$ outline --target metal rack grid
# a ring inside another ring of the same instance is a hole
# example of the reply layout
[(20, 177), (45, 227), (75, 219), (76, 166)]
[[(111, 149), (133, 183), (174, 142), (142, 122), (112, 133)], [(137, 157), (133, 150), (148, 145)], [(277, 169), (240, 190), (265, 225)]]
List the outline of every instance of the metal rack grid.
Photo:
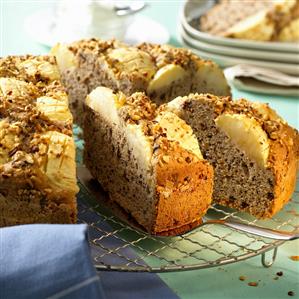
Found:
[[(78, 200), (79, 212), (78, 218), (80, 223), (87, 223), (89, 227), (89, 235), (92, 254), (95, 267), (99, 270), (130, 271), (135, 272), (167, 272), (199, 269), (218, 266), (236, 262), (258, 255), (262, 253), (262, 262), (265, 267), (271, 266), (276, 257), (277, 247), (284, 242), (256, 236), (215, 224), (205, 225), (183, 235), (174, 237), (155, 237), (128, 225), (115, 216), (101, 205), (100, 201), (94, 199), (85, 187), (81, 184), (81, 189)], [(291, 231), (299, 229), (299, 192), (297, 188), (292, 198), (282, 211), (270, 220), (259, 220), (244, 213), (214, 205), (208, 210), (207, 219), (229, 219), (270, 228)], [(271, 262), (266, 262), (265, 252), (274, 249)]]

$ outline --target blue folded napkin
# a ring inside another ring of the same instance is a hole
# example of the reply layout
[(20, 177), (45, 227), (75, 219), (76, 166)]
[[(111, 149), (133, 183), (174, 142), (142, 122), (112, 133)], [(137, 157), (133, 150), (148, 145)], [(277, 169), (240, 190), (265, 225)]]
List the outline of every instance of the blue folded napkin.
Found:
[(4, 228), (0, 229), (0, 298), (11, 299), (19, 299), (28, 298), (32, 299), (39, 298), (63, 299), (70, 298), (75, 299), (87, 298), (91, 299), (95, 298), (100, 299), (105, 298), (102, 288), (101, 281), (94, 268), (90, 258), (90, 252), (87, 240), (87, 225), (49, 225), (45, 224), (43, 225), (26, 225)]
[[(156, 273), (133, 273), (110, 271), (102, 271), (100, 272), (103, 289), (107, 298), (118, 299), (131, 299), (135, 298), (150, 299), (177, 299), (179, 298)], [(90, 239), (101, 239), (101, 247), (91, 243), (91, 257), (96, 258), (101, 263), (108, 265), (124, 265), (128, 262), (127, 258), (133, 260), (138, 259), (138, 256), (134, 250), (121, 238), (119, 238), (113, 234), (114, 228), (111, 227), (107, 221), (104, 221), (100, 214), (96, 213), (93, 209), (89, 209), (84, 198), (85, 194), (81, 191), (77, 197), (78, 207), (79, 213), (78, 218), (85, 223), (93, 223), (88, 232)], [(113, 254), (109, 249), (118, 248), (117, 254)], [(111, 232), (111, 236), (107, 237), (107, 232)], [(139, 261), (139, 264), (146, 263), (143, 261)]]

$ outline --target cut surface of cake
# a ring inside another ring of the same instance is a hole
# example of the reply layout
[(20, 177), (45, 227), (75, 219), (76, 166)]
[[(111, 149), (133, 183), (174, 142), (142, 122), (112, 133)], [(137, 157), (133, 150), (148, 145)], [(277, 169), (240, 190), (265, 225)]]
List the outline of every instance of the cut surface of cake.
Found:
[(75, 148), (72, 133), (72, 116), (68, 108), (68, 99), (64, 89), (59, 82), (59, 72), (54, 58), (49, 56), (12, 56), (0, 59), (0, 226), (35, 223), (76, 223), (76, 194), (78, 190), (76, 183)]
[(181, 119), (171, 112), (164, 112), (157, 114), (156, 105), (152, 103), (144, 93), (135, 93), (128, 97), (123, 94), (104, 87), (98, 87), (87, 96), (85, 107), (84, 136), (85, 143), (84, 158), (85, 164), (92, 174), (100, 183), (111, 199), (119, 205), (150, 233), (160, 235), (175, 235), (187, 231), (201, 223), (201, 218), (210, 206), (213, 184), (213, 171), (208, 162), (203, 159), (196, 139), (190, 127)]
[(135, 47), (124, 44), (114, 40), (104, 41), (94, 39), (80, 41), (67, 45), (59, 44), (54, 47), (51, 52), (56, 57), (63, 82), (69, 94), (70, 106), (77, 123), (82, 124), (82, 109), (85, 98), (93, 89), (99, 86), (104, 86), (116, 91), (121, 91), (128, 96), (136, 92), (145, 92), (152, 100), (158, 104), (166, 102), (178, 96), (183, 96), (192, 92), (207, 92), (219, 95), (230, 95), (230, 89), (220, 68), (212, 62), (203, 60), (192, 54), (189, 50), (176, 48), (166, 45), (157, 45), (145, 43)]
[(192, 94), (186, 97), (179, 97), (160, 108), (177, 114), (191, 126), (198, 141), (204, 158), (208, 160), (214, 168), (214, 174), (215, 178), (213, 196), (213, 202), (247, 212), (259, 218), (269, 218), (282, 208), (290, 199), (295, 187), (299, 152), (299, 141), (298, 132), (292, 128), (283, 120), (267, 104), (253, 103), (246, 100), (233, 101), (228, 97), (219, 97), (208, 94)]

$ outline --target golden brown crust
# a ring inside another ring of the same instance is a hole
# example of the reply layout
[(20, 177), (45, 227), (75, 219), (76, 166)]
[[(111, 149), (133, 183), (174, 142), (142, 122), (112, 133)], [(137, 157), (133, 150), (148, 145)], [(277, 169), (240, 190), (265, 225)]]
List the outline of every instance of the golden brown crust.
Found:
[(153, 157), (156, 168), (156, 178), (157, 214), (154, 225), (152, 230), (154, 234), (165, 234), (169, 235), (186, 232), (197, 223), (200, 223), (201, 218), (206, 212), (210, 205), (212, 199), (213, 181), (213, 170), (207, 161), (200, 159), (190, 152), (180, 147), (177, 143), (169, 141), (165, 137), (160, 137), (156, 142), (156, 150)]
[[(177, 48), (167, 45), (163, 45), (147, 43), (143, 43), (139, 45), (138, 44), (137, 49), (145, 52), (150, 55), (158, 68), (160, 68), (168, 64), (176, 64), (181, 66), (186, 69), (191, 68), (196, 68), (196, 63), (200, 62), (215, 65), (211, 60), (205, 60), (201, 59), (192, 53), (189, 49)], [(74, 55), (79, 56), (83, 52), (90, 52), (94, 55), (98, 56), (105, 55), (110, 51), (121, 47), (126, 48), (130, 47), (122, 43), (115, 40), (105, 41), (98, 39), (90, 39), (88, 40), (81, 40), (77, 42), (72, 43), (68, 48)]]
[(281, 129), (277, 133), (277, 139), (273, 139), (273, 134), (271, 140), (270, 147), (269, 162), (271, 166), (270, 166), (275, 176), (275, 181), (274, 192), (275, 196), (272, 208), (271, 210), (266, 212), (263, 216), (263, 218), (270, 218), (276, 213), (290, 200), (295, 188), (296, 184), (296, 179), (298, 159), (299, 142), (298, 133), (287, 125), (282, 125)]

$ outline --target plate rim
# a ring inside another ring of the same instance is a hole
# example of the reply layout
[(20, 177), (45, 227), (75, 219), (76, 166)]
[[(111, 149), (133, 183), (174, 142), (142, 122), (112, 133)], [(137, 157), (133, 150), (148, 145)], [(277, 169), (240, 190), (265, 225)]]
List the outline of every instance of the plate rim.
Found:
[(279, 52), (290, 52), (299, 54), (299, 43), (289, 43), (269, 42), (253, 41), (238, 39), (222, 37), (217, 36), (197, 30), (190, 25), (186, 18), (185, 14), (185, 10), (186, 4), (190, 1), (186, 1), (180, 14), (180, 18), (179, 19), (182, 25), (187, 32), (196, 39), (208, 41), (214, 44), (229, 45), (235, 47), (257, 49), (261, 49)]
[[(289, 65), (286, 70), (285, 65), (285, 63), (281, 63), (275, 62), (252, 60), (222, 55), (204, 51), (194, 48), (186, 43), (180, 36), (179, 40), (183, 46), (188, 48), (194, 53), (197, 55), (206, 59), (209, 59), (214, 61), (222, 67), (224, 68), (235, 65), (240, 64), (249, 64), (256, 65), (260, 67), (268, 68), (278, 70), (287, 74), (289, 74), (295, 76), (299, 76), (299, 66), (297, 67), (292, 66), (294, 65)], [(227, 63), (218, 62), (220, 61), (224, 61)], [(241, 60), (247, 60), (245, 61), (239, 61)]]
[(232, 47), (224, 45), (214, 44), (207, 42), (208, 41), (197, 40), (191, 37), (181, 25), (179, 28), (179, 33), (182, 37), (190, 43), (194, 48), (205, 51), (205, 49), (210, 48), (210, 52), (217, 54), (221, 54), (222, 50), (225, 55), (229, 55), (228, 52), (237, 57), (244, 58), (249, 58), (257, 60), (264, 60), (271, 61), (275, 62), (282, 61), (286, 63), (299, 64), (299, 54), (288, 52), (281, 53), (275, 51), (269, 53), (269, 51), (265, 51), (257, 49), (250, 49), (250, 51), (246, 51), (246, 49), (242, 48)]

